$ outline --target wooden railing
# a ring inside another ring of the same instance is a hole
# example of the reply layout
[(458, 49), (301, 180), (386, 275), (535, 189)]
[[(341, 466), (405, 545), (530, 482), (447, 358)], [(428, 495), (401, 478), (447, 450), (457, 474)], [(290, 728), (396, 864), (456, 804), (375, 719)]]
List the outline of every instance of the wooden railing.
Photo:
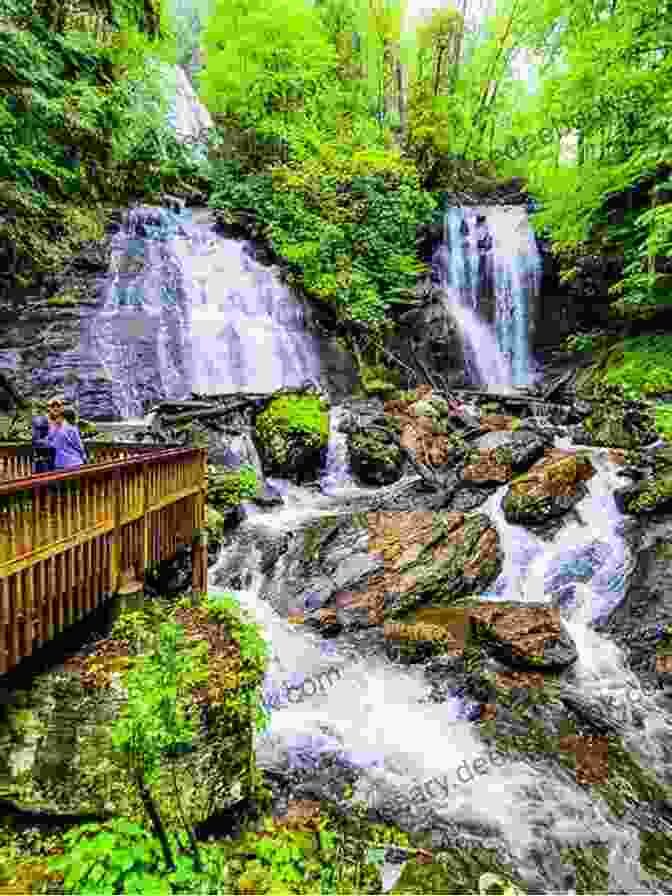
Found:
[(198, 593), (207, 591), (207, 541), (205, 533), (207, 481), (207, 450), (196, 448), (165, 449), (152, 446), (132, 446), (140, 449), (134, 457), (83, 466), (71, 471), (41, 474), (0, 484), (0, 675), (5, 673), (66, 626), (76, 622), (117, 591), (121, 573), (131, 568), (140, 580), (148, 568), (174, 556), (179, 545), (191, 545), (193, 563), (192, 586)]
[[(26, 477), (32, 476), (32, 446), (30, 442), (0, 442), (0, 483)], [(160, 448), (176, 448), (182, 446), (170, 445), (143, 444), (135, 442), (123, 443), (108, 441), (85, 441), (84, 442), (91, 463), (100, 463), (112, 460), (121, 460), (153, 452)]]

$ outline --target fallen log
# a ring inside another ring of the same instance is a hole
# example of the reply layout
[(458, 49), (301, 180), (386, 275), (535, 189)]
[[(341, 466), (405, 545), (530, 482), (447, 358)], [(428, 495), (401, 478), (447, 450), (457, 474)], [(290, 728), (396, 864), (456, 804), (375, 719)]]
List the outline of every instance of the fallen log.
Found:
[(217, 403), (213, 402), (190, 400), (186, 400), (180, 401), (174, 400), (172, 401), (162, 401), (152, 409), (152, 412), (162, 413), (171, 412), (186, 412), (190, 410), (202, 410), (215, 409)]
[(456, 389), (450, 390), (460, 395), (467, 396), (478, 399), (487, 399), (515, 406), (540, 406), (542, 405), (550, 411), (559, 410), (567, 411), (572, 409), (570, 404), (563, 404), (546, 402), (539, 396), (512, 395), (505, 393), (497, 393), (478, 390)]
[(202, 419), (213, 418), (225, 416), (236, 410), (250, 407), (250, 402), (246, 400), (237, 402), (226, 407), (220, 407), (209, 410), (199, 410), (173, 416), (165, 416), (161, 418), (161, 424), (167, 426), (180, 424)]

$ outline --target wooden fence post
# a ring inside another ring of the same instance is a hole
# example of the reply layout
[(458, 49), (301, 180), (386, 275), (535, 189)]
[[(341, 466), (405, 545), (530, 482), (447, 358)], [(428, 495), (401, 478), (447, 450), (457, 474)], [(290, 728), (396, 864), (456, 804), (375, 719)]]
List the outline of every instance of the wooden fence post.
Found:
[(195, 530), (192, 542), (192, 589), (194, 593), (207, 594), (208, 565), (207, 506), (207, 450), (203, 448), (201, 452), (202, 476), (201, 488), (194, 500), (195, 508)]
[(111, 534), (110, 551), (110, 579), (109, 586), (111, 595), (115, 594), (119, 586), (121, 555), (121, 470), (117, 468), (113, 470), (112, 487), (113, 493), (111, 497), (113, 514), (113, 522), (114, 528)]
[(149, 464), (145, 460), (142, 464), (143, 494), (143, 513), (141, 527), (141, 568), (139, 571), (139, 577), (141, 581), (145, 581), (146, 572), (150, 564), (150, 529), (148, 517), (149, 499), (149, 489), (148, 480)]

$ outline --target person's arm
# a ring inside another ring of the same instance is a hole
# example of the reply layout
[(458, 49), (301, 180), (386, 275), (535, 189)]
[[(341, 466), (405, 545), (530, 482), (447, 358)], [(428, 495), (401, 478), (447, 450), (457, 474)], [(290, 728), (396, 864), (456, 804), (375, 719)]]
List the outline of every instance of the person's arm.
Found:
[(71, 441), (73, 445), (80, 453), (83, 464), (88, 462), (87, 454), (81, 439), (81, 435), (77, 426), (71, 424), (70, 429)]

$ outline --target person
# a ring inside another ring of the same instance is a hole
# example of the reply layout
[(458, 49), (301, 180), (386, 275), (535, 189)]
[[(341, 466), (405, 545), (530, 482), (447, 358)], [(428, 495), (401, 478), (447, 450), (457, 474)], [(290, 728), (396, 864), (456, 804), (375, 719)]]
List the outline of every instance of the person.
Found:
[(48, 442), (54, 453), (54, 469), (61, 469), (75, 467), (88, 463), (85, 449), (82, 443), (78, 427), (65, 421), (65, 401), (61, 395), (52, 397), (48, 403), (49, 431)]
[(49, 419), (45, 416), (38, 416), (33, 418), (32, 425), (33, 470), (35, 474), (43, 473), (53, 470), (54, 452), (48, 441), (49, 431)]

